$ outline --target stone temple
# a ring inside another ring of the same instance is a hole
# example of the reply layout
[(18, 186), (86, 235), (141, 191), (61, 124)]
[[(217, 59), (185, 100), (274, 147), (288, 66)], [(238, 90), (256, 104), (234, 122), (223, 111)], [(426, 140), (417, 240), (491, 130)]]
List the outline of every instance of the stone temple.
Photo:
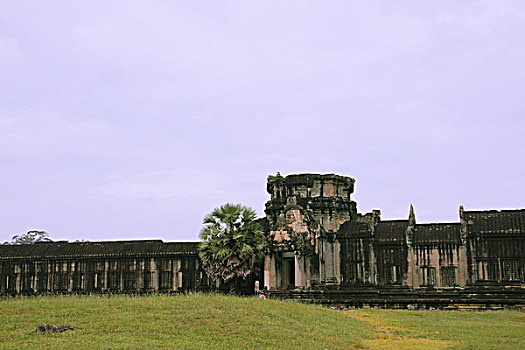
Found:
[[(266, 217), (259, 219), (265, 230), (265, 256), (257, 278), (270, 296), (287, 299), (354, 304), (405, 305), (411, 304), (444, 306), (458, 304), (503, 305), (525, 305), (525, 209), (472, 211), (459, 207), (459, 220), (455, 223), (417, 224), (414, 208), (410, 207), (408, 217), (400, 220), (381, 220), (380, 210), (358, 214), (356, 203), (351, 199), (355, 182), (353, 178), (331, 174), (299, 174), (286, 176), (269, 176), (266, 188), (270, 196), (265, 208)], [(114, 292), (119, 293), (160, 292), (184, 292), (194, 290), (209, 290), (212, 286), (201, 266), (198, 255), (198, 243), (165, 243), (161, 241), (129, 241), (125, 242), (60, 242), (40, 243), (27, 246), (0, 245), (0, 294), (32, 294), (66, 292)]]
[(269, 289), (286, 289), (292, 287), (310, 287), (318, 285), (396, 285), (414, 288), (438, 288), (461, 287), (477, 283), (488, 284), (523, 285), (525, 261), (525, 210), (481, 211), (469, 211), (459, 208), (460, 221), (456, 223), (417, 224), (414, 208), (410, 207), (408, 218), (400, 220), (381, 220), (381, 213), (377, 210), (365, 214), (357, 213), (355, 202), (350, 199), (354, 189), (354, 179), (336, 175), (301, 174), (288, 176), (284, 178), (272, 177), (268, 180), (267, 189), (272, 198), (266, 203), (266, 218), (268, 225), (267, 243), (268, 251), (264, 264), (264, 284)]

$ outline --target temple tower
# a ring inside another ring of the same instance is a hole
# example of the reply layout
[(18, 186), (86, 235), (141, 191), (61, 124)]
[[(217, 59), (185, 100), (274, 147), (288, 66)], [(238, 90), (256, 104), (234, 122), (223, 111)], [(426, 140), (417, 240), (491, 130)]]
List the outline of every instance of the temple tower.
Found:
[(339, 244), (335, 238), (335, 234), (339, 229), (340, 225), (356, 216), (356, 203), (351, 200), (355, 182), (353, 178), (330, 174), (302, 174), (283, 177), (279, 175), (268, 177), (267, 190), (271, 197), (266, 204), (266, 216), (269, 226), (269, 231), (266, 236), (268, 249), (265, 261), (265, 286), (270, 289), (279, 289), (303, 287), (319, 284), (334, 284), (340, 282)]

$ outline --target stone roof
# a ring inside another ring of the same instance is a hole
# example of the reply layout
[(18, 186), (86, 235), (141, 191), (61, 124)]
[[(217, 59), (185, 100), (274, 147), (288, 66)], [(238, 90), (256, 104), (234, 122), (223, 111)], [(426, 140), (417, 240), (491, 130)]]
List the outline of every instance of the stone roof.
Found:
[(280, 178), (269, 176), (269, 182), (281, 181), (286, 183), (288, 185), (298, 185), (296, 184), (305, 185), (313, 185), (314, 180), (331, 181), (338, 181), (347, 183), (352, 186), (355, 182), (355, 179), (347, 176), (343, 176), (331, 173), (332, 174), (324, 174), (306, 173), (301, 174), (292, 174)]
[(499, 211), (495, 210), (485, 211), (464, 211), (464, 217), (468, 225), (469, 232), (474, 233), (503, 234), (525, 234), (525, 209), (521, 209), (517, 210), (503, 210)]
[(378, 222), (375, 231), (374, 237), (376, 242), (390, 242), (394, 243), (401, 242), (405, 242), (405, 235), (409, 224), (409, 220), (387, 220)]
[(413, 235), (413, 243), (417, 245), (432, 244), (449, 244), (451, 243), (458, 244), (461, 242), (460, 237), (461, 223), (433, 223), (431, 224), (415, 224), (415, 231)]
[(355, 237), (367, 237), (371, 236), (372, 231), (368, 223), (352, 221), (347, 221), (341, 225), (339, 230), (337, 234), (338, 237), (346, 238)]
[(164, 242), (161, 240), (139, 240), (137, 241), (116, 241), (94, 242), (69, 242), (65, 241), (49, 242), (21, 245), (0, 245), (0, 260), (13, 259), (56, 258), (86, 258), (109, 257), (129, 257), (152, 256), (175, 255), (197, 255), (199, 242)]

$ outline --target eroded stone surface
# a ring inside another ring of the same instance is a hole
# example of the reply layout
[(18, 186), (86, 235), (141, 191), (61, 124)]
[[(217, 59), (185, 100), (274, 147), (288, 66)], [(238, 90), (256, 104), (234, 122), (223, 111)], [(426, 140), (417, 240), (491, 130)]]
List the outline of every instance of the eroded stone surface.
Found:
[[(268, 267), (274, 273), (269, 272), (265, 275), (271, 275), (273, 282), (267, 281), (270, 285), (274, 284), (279, 288), (291, 286), (308, 286), (323, 283), (338, 283), (338, 259), (332, 258), (340, 253), (338, 242), (334, 240), (335, 235), (341, 224), (349, 220), (357, 214), (356, 205), (350, 197), (354, 187), (355, 180), (351, 178), (332, 174), (323, 175), (317, 174), (302, 174), (283, 177), (270, 177), (267, 186), (267, 190), (271, 197), (266, 204), (266, 216), (269, 227), (267, 246), (270, 253)], [(294, 258), (294, 272), (287, 271), (288, 259)]]

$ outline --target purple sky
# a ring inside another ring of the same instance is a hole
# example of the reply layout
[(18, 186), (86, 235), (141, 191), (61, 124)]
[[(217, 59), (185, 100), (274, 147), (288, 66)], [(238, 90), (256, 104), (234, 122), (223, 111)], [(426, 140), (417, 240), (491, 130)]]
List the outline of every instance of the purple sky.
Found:
[(203, 215), (227, 201), (251, 206), (262, 216), (266, 199), (266, 176), (280, 171), (283, 175), (302, 172), (335, 173), (356, 177), (355, 199), (360, 213), (380, 208), (384, 219), (407, 218), (410, 203), (414, 204), (418, 221), (457, 221), (460, 203), (467, 209), (525, 208), (525, 1), (304, 1), (138, 1), (3, 1), (0, 5), (0, 242), (32, 229), (46, 230), (53, 239), (86, 240), (138, 239), (197, 240)]

